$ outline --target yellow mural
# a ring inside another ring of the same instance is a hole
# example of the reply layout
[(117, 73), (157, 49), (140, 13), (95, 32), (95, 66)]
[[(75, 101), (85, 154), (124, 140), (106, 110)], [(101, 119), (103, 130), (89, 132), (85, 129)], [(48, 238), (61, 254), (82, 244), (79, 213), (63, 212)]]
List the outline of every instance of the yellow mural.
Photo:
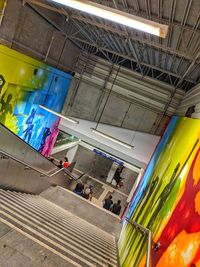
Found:
[[(184, 118), (173, 117), (147, 168), (143, 178), (132, 201), (127, 214), (128, 218), (150, 229), (153, 233), (153, 238), (155, 242), (160, 242), (161, 246), (157, 252), (152, 247), (154, 266), (159, 267), (183, 267), (198, 266), (200, 259), (200, 120)], [(146, 241), (129, 223), (124, 222), (123, 230), (119, 242), (119, 248), (121, 264), (122, 267), (141, 267), (145, 266)]]
[(40, 105), (43, 105), (57, 112), (61, 112), (70, 84), (72, 76), (59, 70), (45, 64), (2, 45), (0, 45), (0, 123), (6, 127), (42, 154), (47, 157), (49, 156), (54, 144), (59, 131), (58, 126), (60, 119), (59, 117), (41, 108)]

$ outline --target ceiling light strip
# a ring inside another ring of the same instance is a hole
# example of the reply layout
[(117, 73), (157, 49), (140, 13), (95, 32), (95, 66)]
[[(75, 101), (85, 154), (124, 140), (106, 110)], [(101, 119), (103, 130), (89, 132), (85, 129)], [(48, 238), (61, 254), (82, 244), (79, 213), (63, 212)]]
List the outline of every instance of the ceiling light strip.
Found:
[(88, 13), (92, 15), (100, 17), (104, 19), (108, 20), (139, 30), (158, 36), (164, 38), (166, 38), (168, 31), (168, 26), (163, 24), (162, 24), (133, 15), (102, 5), (90, 1), (84, 0), (53, 0), (53, 1), (71, 8)]
[(60, 113), (59, 113), (48, 108), (42, 105), (39, 105), (39, 107), (57, 116), (72, 123), (77, 124), (80, 122), (78, 121), (73, 119), (65, 116)]
[(111, 141), (123, 146), (129, 149), (133, 149), (135, 147), (133, 146), (128, 144), (118, 139), (113, 137), (98, 130), (93, 128), (91, 128), (92, 132)]

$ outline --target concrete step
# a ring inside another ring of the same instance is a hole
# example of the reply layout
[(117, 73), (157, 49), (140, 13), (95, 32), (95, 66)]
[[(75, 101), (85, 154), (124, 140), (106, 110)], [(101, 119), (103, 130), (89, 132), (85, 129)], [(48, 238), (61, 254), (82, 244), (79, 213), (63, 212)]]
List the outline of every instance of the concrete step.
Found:
[[(33, 201), (37, 199), (40, 199), (39, 204), (44, 207), (46, 205), (47, 209), (48, 208), (50, 204), (51, 208), (51, 209), (55, 214), (59, 214), (59, 210), (63, 212), (64, 210), (64, 209), (50, 201), (45, 199), (44, 198), (40, 196), (29, 195), (24, 197), (27, 199), (27, 198), (31, 198), (31, 201)], [(99, 229), (100, 237), (105, 236), (106, 239), (111, 240), (111, 244), (113, 241), (113, 236), (98, 228)], [(71, 214), (69, 217), (69, 218), (76, 221), (77, 219), (81, 220), (80, 218), (75, 215), (74, 215), (68, 211), (65, 212), (69, 212), (67, 213)], [(84, 229), (88, 229), (87, 228), (90, 230), (93, 225), (89, 224), (85, 226)], [(19, 197), (18, 193), (14, 192), (12, 192), (12, 194), (16, 194), (18, 198)], [(21, 197), (23, 197), (23, 194), (21, 194)]]
[[(88, 232), (89, 235), (91, 235), (91, 228), (95, 229), (94, 230), (93, 235), (95, 238), (95, 239), (100, 241), (101, 242), (106, 242), (104, 243), (110, 247), (111, 247), (113, 246), (113, 242), (115, 239), (116, 238), (112, 235), (110, 235), (105, 232), (92, 224), (88, 223), (89, 224), (81, 224), (80, 222), (79, 226), (78, 226), (81, 231)], [(69, 218), (71, 220), (67, 222), (69, 223), (70, 222), (74, 225), (76, 226), (77, 224), (77, 220), (79, 221), (83, 221), (84, 223), (84, 219), (82, 219), (76, 216), (73, 216)], [(49, 207), (47, 206), (46, 205), (46, 201), (49, 201), (44, 199), (42, 202), (42, 205), (43, 203), (44, 207)], [(54, 213), (55, 214), (53, 215), (58, 216), (58, 212), (55, 208)], [(115, 246), (113, 247), (114, 248)]]
[[(14, 214), (17, 215), (19, 214)], [(4, 204), (5, 204), (5, 203), (4, 202)]]
[(91, 266), (89, 267), (97, 266), (101, 266), (94, 263), (91, 263), (78, 255), (75, 254), (69, 250), (65, 248), (59, 244), (55, 242), (46, 236), (39, 233), (37, 229), (34, 229), (28, 226), (27, 225), (27, 224), (22, 222), (19, 220), (18, 220), (6, 211), (2, 211), (0, 212), (1, 216), (1, 220), (2, 218), (10, 227), (14, 227), (14, 229), (18, 230), (22, 233), (24, 233), (34, 237), (36, 239), (63, 255), (74, 262), (75, 262), (80, 266), (85, 266), (83, 267)]
[[(103, 246), (104, 251), (106, 246), (107, 248), (108, 246), (108, 250), (112, 249), (116, 249), (116, 247), (112, 245), (114, 244), (114, 240), (113, 236), (106, 235), (106, 238), (101, 235), (102, 231), (92, 225), (89, 225), (89, 229), (86, 230), (86, 227), (82, 228), (82, 225), (84, 225), (84, 221), (83, 221), (75, 216), (68, 212), (66, 212), (62, 208), (58, 207), (54, 204), (53, 205), (54, 208), (58, 208), (59, 212), (57, 211), (52, 213), (52, 203), (48, 201), (45, 200), (46, 204), (49, 204), (47, 205), (43, 205), (40, 197), (39, 198), (40, 201), (38, 201), (38, 198), (31, 199), (21, 196), (8, 192), (1, 192), (4, 194), (10, 194), (9, 198), (10, 197), (15, 197), (16, 200), (20, 199), (20, 203), (25, 203), (26, 207), (28, 204), (31, 211), (35, 211), (38, 214), (39, 211), (49, 218), (59, 223), (64, 227), (70, 227), (70, 231), (74, 232), (84, 237), (84, 239), (88, 240), (90, 243), (94, 241), (94, 244), (104, 245)], [(62, 212), (64, 212), (65, 217), (61, 217)], [(94, 231), (94, 235), (93, 232), (91, 235), (91, 229), (95, 230)], [(87, 239), (85, 234), (85, 233), (87, 233)], [(98, 231), (100, 234), (97, 236)], [(48, 209), (50, 205), (51, 209)], [(73, 220), (70, 219), (73, 218)]]
[[(78, 237), (81, 244), (82, 244), (87, 247), (91, 247), (92, 245), (92, 250), (93, 250), (100, 254), (107, 255), (112, 257), (111, 253), (112, 250), (115, 254), (116, 253), (116, 249), (112, 249), (100, 243), (98, 245), (95, 241), (95, 238), (92, 243), (90, 238), (88, 238), (88, 236), (84, 237), (84, 233), (81, 232), (79, 233), (70, 228), (69, 224), (63, 226), (57, 218), (49, 216), (49, 215), (48, 211), (43, 214), (39, 209), (36, 210), (34, 206), (27, 205), (27, 203), (25, 203), (26, 207), (24, 208), (22, 204), (17, 198), (12, 198), (15, 199), (15, 204), (12, 205), (20, 204), (17, 208), (23, 211), (25, 210), (29, 215), (33, 216), (38, 220), (42, 222), (46, 221), (46, 224), (50, 226), (59, 233), (67, 237), (70, 237), (70, 239), (75, 241)], [(7, 201), (11, 201), (12, 196), (8, 195), (5, 195), (5, 200)], [(0, 193), (0, 195), (5, 193)], [(114, 259), (116, 257), (114, 256), (113, 256)]]
[(105, 266), (113, 267), (118, 266), (115, 240), (112, 236), (83, 220), (39, 196), (30, 195), (7, 191), (0, 189), (0, 215), (1, 221), (18, 230), (44, 244), (59, 255), (66, 258), (66, 260), (75, 266)]
[[(107, 243), (113, 244), (114, 237), (111, 235), (107, 233), (93, 225), (89, 223), (87, 224), (79, 224), (79, 228), (82, 230), (87, 232), (89, 229), (89, 233), (91, 233), (91, 228), (98, 230), (98, 231), (95, 232), (95, 238), (99, 238), (100, 240), (105, 239)], [(52, 208), (52, 213), (57, 216), (59, 215), (59, 209), (63, 211), (64, 209), (49, 201), (39, 196), (40, 200), (41, 207), (42, 206), (48, 208), (50, 204), (51, 205), (55, 208), (53, 210)], [(65, 212), (69, 212), (71, 215), (69, 218), (68, 222), (70, 221), (74, 224), (76, 225), (77, 221), (77, 220), (85, 222), (84, 220), (74, 215), (68, 211)]]
[(0, 267), (17, 267), (21, 266), (30, 267), (53, 267), (57, 266), (61, 267), (81, 267), (81, 265), (73, 261), (46, 244), (43, 243), (39, 240), (28, 234), (24, 232), (19, 229), (16, 230), (15, 226), (9, 224), (8, 220), (4, 220), (0, 215)]
[[(73, 237), (70, 234), (66, 235), (66, 232), (59, 229), (59, 227), (54, 227), (49, 219), (45, 218), (42, 221), (36, 214), (36, 216), (31, 212), (24, 208), (19, 205), (16, 202), (14, 203), (7, 197), (0, 195), (0, 204), (4, 204), (3, 208), (8, 207), (8, 211), (10, 209), (15, 212), (17, 212), (27, 220), (28, 219), (30, 225), (35, 226), (36, 223), (38, 225), (37, 226), (41, 231), (46, 230), (49, 234), (50, 235), (56, 239), (56, 237), (59, 241), (63, 240), (63, 242), (67, 242), (73, 249), (75, 245), (78, 249), (80, 249), (86, 252), (87, 254), (97, 258), (99, 261), (103, 258), (109, 261), (116, 263), (116, 258), (115, 256), (116, 254), (110, 250), (110, 255), (107, 253), (103, 253), (103, 251), (98, 251), (98, 248), (91, 247), (91, 245), (85, 243), (81, 240), (80, 240), (79, 236)], [(77, 238), (79, 241), (79, 243), (77, 243)]]
[(102, 230), (108, 234), (113, 236), (117, 238), (120, 234), (122, 225), (121, 222), (120, 217), (93, 203), (89, 201), (84, 198), (79, 196), (71, 191), (67, 190), (67, 189), (57, 186), (55, 187), (51, 187), (40, 194), (41, 197), (57, 205), (80, 218), (97, 227)]

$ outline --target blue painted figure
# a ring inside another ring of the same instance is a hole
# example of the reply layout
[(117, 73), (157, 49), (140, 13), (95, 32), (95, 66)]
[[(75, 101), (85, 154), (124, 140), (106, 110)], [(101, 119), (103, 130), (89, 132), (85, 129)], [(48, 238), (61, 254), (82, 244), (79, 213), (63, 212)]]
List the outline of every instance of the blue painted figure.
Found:
[(23, 139), (25, 142), (27, 138), (27, 141), (29, 144), (31, 139), (34, 126), (33, 121), (35, 117), (36, 113), (36, 109), (33, 108), (31, 111), (31, 113), (27, 119), (26, 122), (27, 127), (23, 132), (24, 134)]

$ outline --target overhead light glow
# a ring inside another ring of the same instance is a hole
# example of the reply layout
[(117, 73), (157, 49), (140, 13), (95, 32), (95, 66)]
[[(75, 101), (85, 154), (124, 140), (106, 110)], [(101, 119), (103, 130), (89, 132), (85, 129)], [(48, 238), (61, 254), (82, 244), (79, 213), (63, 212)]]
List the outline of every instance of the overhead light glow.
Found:
[(129, 149), (131, 149), (135, 147), (133, 146), (132, 146), (118, 139), (111, 136), (100, 131), (93, 128), (91, 128), (92, 132), (111, 141), (121, 145)]
[(168, 27), (169, 26), (158, 23), (136, 16), (102, 5), (85, 0), (51, 0), (53, 1), (71, 8), (91, 14), (120, 24), (139, 30), (158, 36), (164, 38), (167, 36), (168, 28)]
[(39, 105), (39, 107), (57, 116), (72, 123), (76, 124), (80, 123), (78, 121), (71, 118), (65, 116), (60, 113), (54, 111), (42, 105)]

